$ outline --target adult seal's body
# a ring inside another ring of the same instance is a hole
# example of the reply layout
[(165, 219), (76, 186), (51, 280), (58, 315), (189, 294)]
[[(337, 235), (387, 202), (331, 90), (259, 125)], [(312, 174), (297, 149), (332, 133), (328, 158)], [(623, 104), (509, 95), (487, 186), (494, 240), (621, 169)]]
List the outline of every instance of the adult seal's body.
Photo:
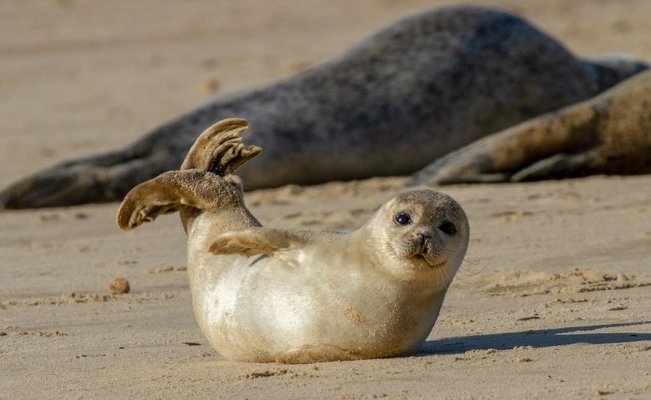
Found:
[(481, 139), (442, 158), (416, 174), (412, 180), (412, 184), (440, 184), (486, 182), (512, 182), (543, 179), (554, 179), (578, 177), (596, 174), (632, 174), (651, 173), (651, 71), (647, 71), (623, 82), (594, 98), (541, 116)]
[(428, 189), (416, 189), (403, 192), (381, 207), (362, 228), (349, 233), (314, 231), (297, 231), (263, 228), (245, 207), (240, 182), (232, 173), (242, 164), (259, 153), (259, 147), (242, 145), (239, 135), (247, 126), (245, 121), (232, 119), (220, 122), (206, 131), (192, 148), (180, 171), (167, 172), (134, 188), (124, 199), (117, 216), (119, 227), (130, 229), (165, 212), (179, 210), (188, 236), (188, 268), (195, 315), (202, 332), (219, 353), (229, 359), (244, 361), (298, 363), (384, 357), (409, 353), (418, 350), (433, 326), (448, 287), (464, 256), (468, 242), (469, 228), (464, 211), (451, 197)]
[(535, 116), (589, 98), (646, 67), (640, 62), (624, 59), (579, 60), (557, 42), (516, 16), (489, 8), (475, 7), (450, 7), (422, 13), (399, 21), (358, 44), (338, 58), (292, 77), (261, 88), (219, 97), (193, 111), (157, 128), (137, 142), (121, 150), (71, 161), (47, 169), (16, 183), (0, 194), (0, 206), (11, 208), (55, 206), (119, 200), (132, 187), (165, 171), (177, 168), (198, 133), (214, 121), (233, 116), (244, 118), (252, 122), (251, 139), (266, 149), (256, 163), (245, 166), (240, 173), (249, 189), (275, 186), (289, 183), (309, 184), (327, 181), (413, 173), (440, 157), (481, 137)]

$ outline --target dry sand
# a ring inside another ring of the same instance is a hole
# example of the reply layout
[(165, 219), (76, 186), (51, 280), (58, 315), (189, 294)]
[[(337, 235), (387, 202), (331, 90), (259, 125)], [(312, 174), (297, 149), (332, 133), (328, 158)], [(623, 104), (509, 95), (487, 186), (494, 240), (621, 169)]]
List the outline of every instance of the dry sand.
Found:
[[(421, 354), (404, 358), (294, 366), (234, 363), (222, 360), (200, 335), (193, 318), (185, 267), (185, 237), (176, 217), (167, 217), (129, 234), (117, 230), (114, 220), (117, 204), (0, 213), (0, 399), (43, 398), (392, 398), (498, 398), (604, 398), (608, 399), (651, 398), (651, 220), (651, 176), (634, 177), (595, 177), (579, 180), (526, 184), (445, 187), (466, 209), (473, 227), (469, 254), (448, 295), (440, 317)], [(4, 0), (0, 6), (0, 186), (64, 158), (113, 148), (136, 139), (146, 130), (197, 105), (213, 96), (286, 76), (331, 57), (374, 30), (412, 12), (448, 2), (372, 0), (350, 1), (146, 1)], [(651, 59), (651, 1), (559, 0), (489, 1), (522, 14), (584, 56), (613, 51), (627, 52)], [(401, 188), (401, 177), (307, 187), (289, 187), (248, 193), (248, 201), (263, 223), (274, 226), (354, 228), (362, 223), (380, 203)], [(120, 275), (129, 280), (129, 294), (109, 295), (108, 283)]]

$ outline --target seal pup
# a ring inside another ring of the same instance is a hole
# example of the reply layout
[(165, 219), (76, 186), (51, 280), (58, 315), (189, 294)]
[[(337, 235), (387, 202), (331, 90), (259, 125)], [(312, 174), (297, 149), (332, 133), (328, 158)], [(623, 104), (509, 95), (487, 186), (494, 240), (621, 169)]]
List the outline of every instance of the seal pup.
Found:
[(249, 189), (289, 184), (307, 184), (381, 176), (411, 174), (440, 157), (481, 137), (543, 113), (589, 98), (646, 67), (642, 62), (625, 57), (588, 60), (578, 59), (560, 44), (519, 17), (491, 8), (468, 6), (453, 6), (424, 12), (404, 19), (376, 33), (333, 60), (294, 76), (263, 87), (219, 97), (204, 105), (155, 129), (138, 141), (120, 150), (65, 162), (19, 181), (0, 193), (0, 208), (45, 207), (120, 200), (132, 187), (165, 171), (177, 168), (199, 132), (214, 121), (236, 115), (252, 121), (251, 139), (266, 149), (257, 162), (243, 167), (239, 173)]
[(263, 228), (246, 207), (240, 180), (233, 174), (238, 167), (261, 152), (258, 146), (244, 146), (239, 135), (247, 127), (246, 120), (231, 119), (217, 123), (202, 134), (187, 156), (181, 171), (169, 171), (136, 187), (127, 194), (117, 214), (117, 224), (124, 229), (131, 229), (164, 213), (178, 210), (188, 237), (188, 267), (194, 312), (201, 331), (215, 349), (227, 359), (252, 362), (302, 363), (384, 357), (406, 354), (418, 350), (435, 323), (447, 289), (462, 261), (468, 244), (469, 227), (465, 213), (459, 204), (447, 195), (425, 188), (407, 190), (386, 203), (358, 230), (348, 233)]
[(412, 177), (411, 184), (441, 184), (487, 182), (508, 182), (579, 177), (596, 174), (636, 174), (651, 173), (651, 72), (643, 72), (591, 99), (541, 116), (481, 139), (438, 160)]

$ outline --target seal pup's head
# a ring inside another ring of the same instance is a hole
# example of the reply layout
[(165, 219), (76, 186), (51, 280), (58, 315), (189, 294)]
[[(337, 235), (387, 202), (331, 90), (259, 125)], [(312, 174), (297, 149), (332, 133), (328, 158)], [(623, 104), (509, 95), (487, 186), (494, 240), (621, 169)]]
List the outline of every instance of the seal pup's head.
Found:
[(364, 227), (371, 228), (372, 246), (377, 252), (381, 264), (391, 272), (403, 280), (434, 281), (442, 287), (447, 287), (461, 264), (467, 248), (469, 236), (469, 225), (464, 210), (453, 198), (445, 194), (426, 188), (418, 188), (404, 191), (382, 206)]

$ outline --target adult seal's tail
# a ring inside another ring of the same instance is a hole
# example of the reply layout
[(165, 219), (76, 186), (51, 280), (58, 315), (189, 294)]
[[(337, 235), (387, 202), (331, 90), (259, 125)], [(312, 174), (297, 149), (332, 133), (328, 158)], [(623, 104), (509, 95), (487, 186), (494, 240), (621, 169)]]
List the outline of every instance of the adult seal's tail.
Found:
[(385, 204), (359, 229), (348, 233), (264, 228), (245, 207), (240, 180), (232, 174), (240, 166), (260, 153), (260, 147), (243, 145), (239, 136), (247, 126), (245, 121), (232, 119), (218, 123), (204, 133), (190, 151), (181, 171), (169, 171), (132, 189), (124, 199), (117, 216), (118, 225), (124, 229), (132, 229), (167, 212), (179, 211), (188, 236), (188, 271), (194, 312), (201, 331), (217, 351), (228, 359), (252, 362), (300, 363), (385, 357), (413, 353), (419, 349), (435, 323), (446, 292), (465, 255), (469, 234), (468, 220), (461, 206), (449, 196), (426, 188), (411, 189), (400, 193)]
[(131, 187), (165, 171), (177, 168), (199, 132), (216, 120), (237, 115), (252, 122), (251, 139), (266, 149), (257, 162), (243, 167), (240, 174), (249, 188), (270, 187), (289, 183), (309, 184), (327, 181), (413, 173), (440, 157), (477, 139), (543, 113), (587, 99), (644, 68), (642, 63), (627, 58), (579, 60), (560, 44), (519, 17), (495, 9), (468, 6), (442, 8), (403, 19), (361, 42), (339, 57), (307, 71), (264, 87), (219, 97), (189, 113), (160, 126), (130, 146), (104, 154), (68, 161), (39, 172), (12, 185), (0, 193), (1, 206), (7, 208), (45, 207), (120, 200)]

